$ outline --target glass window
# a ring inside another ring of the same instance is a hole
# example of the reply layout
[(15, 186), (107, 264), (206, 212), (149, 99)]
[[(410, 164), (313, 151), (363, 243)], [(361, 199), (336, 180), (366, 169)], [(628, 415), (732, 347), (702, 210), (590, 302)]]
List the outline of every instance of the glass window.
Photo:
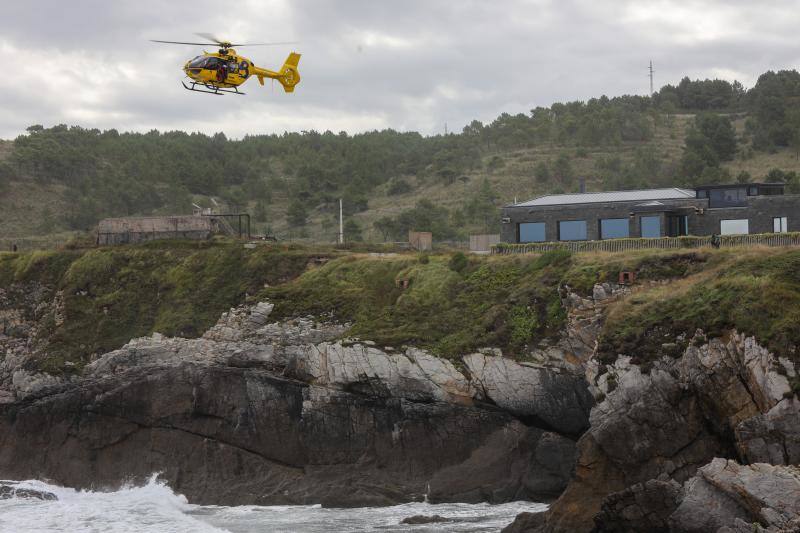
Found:
[(720, 233), (723, 235), (728, 235), (749, 234), (749, 219), (733, 219), (731, 220), (721, 220), (720, 225)]
[(206, 56), (198, 56), (191, 60), (189, 64), (190, 69), (191, 68), (202, 68), (202, 66), (205, 62), (206, 60)]
[(784, 233), (788, 232), (788, 221), (787, 217), (777, 217), (773, 219), (773, 223), (774, 229), (772, 230), (776, 233)]
[(715, 189), (710, 191), (710, 207), (742, 207), (747, 206), (746, 193), (746, 188), (732, 188), (730, 189)]
[(670, 215), (667, 220), (668, 228), (667, 233), (669, 237), (676, 237), (688, 235), (688, 216)]
[(559, 221), (559, 240), (563, 241), (586, 240), (587, 238), (587, 224), (585, 220), (580, 220), (576, 221)]
[(748, 193), (750, 196), (754, 196), (758, 195), (758, 191), (757, 187), (753, 186), (748, 188)]
[(661, 216), (644, 216), (640, 218), (641, 230), (641, 238), (661, 238)]
[(629, 222), (628, 218), (617, 218), (615, 219), (601, 219), (600, 224), (600, 239), (626, 238), (629, 237)]
[(546, 240), (545, 227), (545, 223), (541, 222), (542, 223), (519, 223), (519, 242), (543, 242)]

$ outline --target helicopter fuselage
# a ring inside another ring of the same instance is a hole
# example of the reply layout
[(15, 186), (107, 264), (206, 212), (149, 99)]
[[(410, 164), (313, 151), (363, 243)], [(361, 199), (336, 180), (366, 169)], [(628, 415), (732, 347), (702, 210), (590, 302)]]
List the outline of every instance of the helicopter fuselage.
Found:
[(216, 53), (207, 52), (186, 62), (183, 68), (186, 75), (195, 83), (200, 84), (213, 88), (235, 88), (241, 85), (251, 77), (256, 76), (262, 86), (264, 78), (269, 78), (278, 80), (287, 92), (292, 92), (300, 78), (296, 67), (299, 60), (299, 54), (291, 54), (279, 72), (269, 70), (258, 67), (249, 59), (238, 55), (233, 48), (225, 48)]
[(256, 67), (249, 59), (239, 56), (232, 50), (228, 50), (228, 54), (214, 53), (206, 53), (186, 62), (183, 69), (187, 76), (197, 82), (222, 87), (236, 87), (243, 83), (253, 74)]

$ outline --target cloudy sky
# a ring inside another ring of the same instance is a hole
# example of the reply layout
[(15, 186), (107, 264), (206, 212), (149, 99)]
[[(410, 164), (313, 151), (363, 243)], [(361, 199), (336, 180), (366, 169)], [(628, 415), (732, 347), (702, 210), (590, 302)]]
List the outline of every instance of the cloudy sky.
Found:
[[(603, 95), (648, 93), (647, 63), (653, 59), (657, 86), (678, 81), (682, 76), (738, 79), (748, 88), (765, 69), (800, 68), (800, 0), (729, 1), (627, 0), (337, 0), (239, 0), (230, 2), (155, 0), (0, 0), (0, 50), (7, 64), (0, 103), (0, 138), (14, 138), (32, 124), (67, 124), (118, 130), (178, 129), (208, 132), (224, 131), (228, 136), (314, 129), (355, 132), (385, 128), (420, 131), (427, 134), (460, 129), (473, 119), (490, 121), (502, 112), (526, 112), (536, 106)], [(202, 52), (200, 47), (153, 44), (148, 39), (196, 41), (195, 32), (209, 32), (234, 41), (300, 41), (296, 46), (244, 48), (238, 50), (262, 67), (277, 68), (292, 47), (303, 54), (300, 64), (302, 81), (293, 95), (250, 79), (244, 87), (247, 97), (190, 94), (181, 87), (183, 61)]]

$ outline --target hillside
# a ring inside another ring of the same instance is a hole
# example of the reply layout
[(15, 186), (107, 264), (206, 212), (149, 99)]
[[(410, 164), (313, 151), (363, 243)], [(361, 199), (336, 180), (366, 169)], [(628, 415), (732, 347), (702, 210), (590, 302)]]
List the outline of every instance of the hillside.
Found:
[(272, 233), (283, 239), (333, 243), (338, 231), (338, 198), (344, 198), (347, 238), (371, 241), (402, 240), (410, 228), (433, 231), (438, 240), (464, 240), (470, 233), (498, 231), (497, 207), (545, 193), (576, 191), (581, 178), (592, 191), (769, 179), (789, 182), (791, 192), (800, 188), (800, 122), (791, 105), (800, 92), (797, 71), (766, 72), (750, 91), (721, 80), (682, 80), (678, 86), (667, 85), (652, 97), (627, 96), (561, 104), (514, 115), (504, 114), (489, 124), (471, 123), (461, 133), (429, 137), (389, 130), (356, 135), (310, 132), (228, 139), (222, 134), (211, 136), (174, 132), (135, 134), (61, 126), (33, 126), (15, 141), (0, 141), (0, 240), (6, 245), (12, 238), (35, 237), (25, 244), (66, 241), (72, 233), (90, 230), (100, 217), (191, 212), (192, 203), (252, 213), (257, 233)]

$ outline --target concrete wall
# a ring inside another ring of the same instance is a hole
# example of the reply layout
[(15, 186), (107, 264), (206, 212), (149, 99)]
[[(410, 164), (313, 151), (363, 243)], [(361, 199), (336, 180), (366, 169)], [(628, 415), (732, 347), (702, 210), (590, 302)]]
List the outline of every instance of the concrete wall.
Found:
[(768, 233), (773, 232), (773, 217), (788, 217), (788, 232), (800, 231), (800, 195), (777, 195), (775, 196), (759, 196), (747, 197), (748, 207), (706, 209), (704, 214), (689, 218), (689, 232), (694, 235), (703, 235), (720, 234), (720, 221), (728, 219), (749, 219), (749, 234)]
[(479, 235), (470, 235), (470, 239), (469, 250), (475, 252), (488, 252), (491, 250), (491, 246), (500, 243), (500, 234), (481, 234)]
[(518, 243), (518, 224), (526, 222), (545, 222), (546, 241), (558, 241), (558, 221), (587, 220), (587, 240), (600, 240), (600, 219), (619, 218), (629, 218), (629, 237), (641, 237), (640, 220), (642, 216), (660, 215), (662, 236), (666, 236), (667, 226), (665, 211), (671, 211), (688, 216), (688, 230), (691, 235), (705, 236), (720, 232), (720, 221), (727, 219), (749, 219), (749, 233), (769, 233), (773, 231), (773, 217), (788, 217), (788, 231), (800, 231), (800, 196), (796, 195), (747, 197), (748, 207), (709, 209), (709, 199), (690, 199), (660, 200), (661, 206), (642, 207), (643, 201), (558, 206), (524, 207), (503, 207), (502, 216), (506, 219), (501, 226), (501, 242)]
[(423, 251), (432, 250), (432, 234), (429, 232), (421, 232), (409, 231), (409, 242), (411, 247), (416, 250)]
[(134, 243), (158, 239), (174, 238), (187, 239), (208, 239), (216, 229), (213, 218), (200, 216), (166, 216), (164, 217), (129, 217), (105, 219), (98, 223), (97, 231), (98, 237), (97, 241), (99, 245), (109, 245)]

